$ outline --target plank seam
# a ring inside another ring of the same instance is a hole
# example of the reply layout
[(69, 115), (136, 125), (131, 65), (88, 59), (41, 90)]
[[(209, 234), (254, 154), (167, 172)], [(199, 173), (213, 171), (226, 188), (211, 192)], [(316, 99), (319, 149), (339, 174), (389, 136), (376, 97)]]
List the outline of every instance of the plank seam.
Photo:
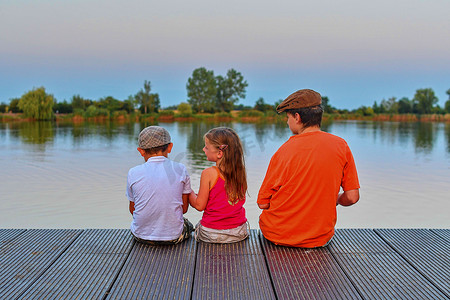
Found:
[(196, 244), (195, 247), (194, 265), (194, 271), (192, 276), (193, 280), (192, 281), (190, 294), (189, 299), (192, 300), (193, 295), (194, 291), (195, 279), (197, 266), (198, 252), (200, 247), (198, 242), (195, 239), (195, 235), (194, 235), (191, 233), (190, 239), (194, 239)]
[(265, 250), (263, 246), (262, 234), (260, 230), (258, 230), (258, 238), (260, 242), (262, 254), (263, 254), (265, 264), (270, 281), (273, 292), (276, 300), (278, 300), (279, 299), (277, 294), (272, 276), (271, 272), (270, 271), (269, 265)]
[(362, 293), (355, 282), (354, 282), (352, 278), (349, 274), (341, 264), (339, 260), (337, 259), (336, 255), (338, 255), (338, 253), (334, 253), (334, 252), (330, 250), (329, 246), (325, 247), (329, 253), (330, 253), (334, 260), (350, 282), (353, 286), (361, 298), (362, 299), (366, 299), (363, 295)]
[(373, 229), (374, 232), (385, 242), (392, 248), (394, 252), (398, 254), (401, 257), (415, 270), (427, 281), (433, 286), (435, 287), (441, 292), (448, 297), (449, 297), (448, 293), (435, 284), (431, 279), (418, 268), (405, 256), (399, 251), (386, 239), (378, 232), (378, 229)]
[(450, 242), (450, 240), (449, 240), (445, 237), (441, 235), (437, 232), (434, 230), (438, 230), (436, 229), (429, 229), (433, 234), (437, 235), (437, 236), (445, 241)]
[(116, 274), (111, 282), (110, 286), (108, 288), (105, 292), (104, 297), (103, 295), (102, 300), (105, 300), (108, 296), (111, 291), (121, 272), (121, 271), (125, 265), (131, 253), (133, 248), (135, 247), (136, 243), (135, 239), (133, 238), (132, 244), (129, 250), (119, 269), (117, 270)]
[(51, 261), (47, 267), (38, 274), (37, 274), (35, 279), (31, 282), (28, 285), (21, 293), (16, 296), (16, 300), (17, 299), (23, 296), (42, 276), (47, 270), (49, 270), (52, 265), (64, 254), (67, 250), (79, 237), (84, 230), (82, 228), (78, 234), (77, 232), (76, 238), (74, 238), (72, 242), (71, 242), (63, 249), (62, 249), (61, 253), (54, 258), (53, 261)]

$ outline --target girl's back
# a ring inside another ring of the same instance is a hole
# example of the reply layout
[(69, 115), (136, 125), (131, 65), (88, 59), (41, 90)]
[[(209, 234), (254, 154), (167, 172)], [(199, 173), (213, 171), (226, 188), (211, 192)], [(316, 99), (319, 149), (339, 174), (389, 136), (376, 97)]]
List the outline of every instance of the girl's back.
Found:
[(201, 220), (201, 224), (206, 227), (216, 229), (227, 229), (234, 228), (243, 224), (247, 221), (245, 214), (245, 210), (243, 206), (245, 202), (245, 198), (235, 202), (230, 201), (226, 192), (225, 185), (225, 181), (221, 175), (219, 169), (215, 166), (213, 167), (217, 173), (217, 178), (209, 192), (209, 197)]
[(189, 199), (190, 205), (200, 211), (204, 211), (202, 219), (196, 227), (196, 238), (202, 241), (217, 243), (228, 243), (240, 241), (248, 237), (248, 232), (247, 221), (243, 206), (247, 189), (247, 185), (245, 167), (242, 144), (236, 132), (229, 128), (222, 127), (212, 129), (206, 133), (204, 137), (205, 143), (204, 151), (208, 161), (216, 162), (216, 166), (203, 170), (200, 180), (200, 187), (198, 195), (191, 193)]

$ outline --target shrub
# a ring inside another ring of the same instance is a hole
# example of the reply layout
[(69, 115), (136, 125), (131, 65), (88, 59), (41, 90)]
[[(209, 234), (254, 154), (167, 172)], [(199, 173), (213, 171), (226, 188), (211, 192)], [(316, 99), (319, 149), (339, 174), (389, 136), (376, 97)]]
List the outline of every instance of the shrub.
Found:
[(229, 112), (219, 112), (217, 113), (216, 114), (215, 112), (214, 117), (219, 118), (232, 118), (232, 114)]
[(73, 115), (83, 116), (85, 112), (83, 109), (79, 108), (75, 108), (74, 110), (73, 108)]
[(264, 113), (260, 111), (256, 110), (245, 110), (240, 112), (239, 113), (239, 117), (264, 117)]
[(85, 114), (85, 117), (92, 117), (105, 116), (109, 116), (109, 110), (104, 108), (97, 108), (96, 106), (92, 105), (90, 105), (86, 110), (84, 114)]
[(160, 110), (159, 112), (159, 116), (174, 116), (175, 114), (176, 113), (172, 110)]
[(179, 113), (175, 114), (175, 117), (178, 118), (192, 118), (193, 116), (193, 114), (191, 113)]
[(278, 113), (274, 110), (269, 110), (265, 111), (265, 116), (268, 117), (277, 117), (278, 115)]
[(177, 109), (180, 114), (192, 114), (192, 108), (190, 104), (188, 103), (183, 102), (178, 105)]
[(124, 117), (128, 116), (128, 112), (125, 110), (117, 110), (119, 111), (114, 111), (113, 113), (113, 117), (126, 116)]

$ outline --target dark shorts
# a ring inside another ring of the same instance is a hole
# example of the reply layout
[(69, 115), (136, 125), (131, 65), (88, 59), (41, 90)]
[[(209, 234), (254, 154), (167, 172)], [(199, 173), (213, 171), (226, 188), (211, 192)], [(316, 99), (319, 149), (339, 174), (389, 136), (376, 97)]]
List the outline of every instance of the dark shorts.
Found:
[(183, 230), (180, 236), (176, 239), (169, 241), (157, 241), (145, 240), (137, 237), (133, 235), (134, 239), (138, 242), (145, 244), (152, 245), (170, 245), (177, 244), (185, 240), (189, 239), (194, 229), (193, 225), (188, 219), (184, 218), (184, 221)]

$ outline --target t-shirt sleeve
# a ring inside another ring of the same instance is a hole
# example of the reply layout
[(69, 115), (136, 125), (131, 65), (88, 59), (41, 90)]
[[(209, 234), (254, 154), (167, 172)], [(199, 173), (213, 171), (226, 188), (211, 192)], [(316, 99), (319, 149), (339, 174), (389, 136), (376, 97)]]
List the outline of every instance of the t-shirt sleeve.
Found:
[(126, 195), (129, 201), (134, 202), (133, 192), (132, 192), (130, 180), (130, 173), (129, 171), (127, 178)]
[(258, 194), (257, 203), (260, 204), (265, 204), (270, 203), (273, 194), (279, 190), (280, 186), (280, 176), (279, 163), (275, 154), (271, 159), (264, 179)]
[(192, 191), (190, 179), (190, 177), (185, 169), (183, 173), (184, 179), (183, 183), (184, 181), (183, 192), (181, 193), (186, 194), (190, 194)]
[(347, 162), (345, 166), (344, 166), (342, 182), (341, 184), (344, 191), (347, 191), (360, 188), (357, 171), (353, 156), (351, 151), (347, 145), (346, 156)]

